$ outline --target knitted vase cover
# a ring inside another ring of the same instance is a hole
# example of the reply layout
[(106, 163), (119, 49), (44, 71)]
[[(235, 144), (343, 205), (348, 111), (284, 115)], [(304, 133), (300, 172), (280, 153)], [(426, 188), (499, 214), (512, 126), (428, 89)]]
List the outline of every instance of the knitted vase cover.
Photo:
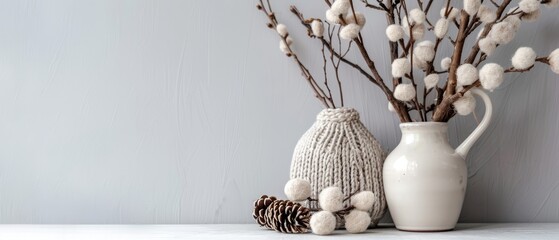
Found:
[[(312, 198), (317, 199), (321, 189), (331, 186), (337, 186), (341, 188), (344, 195), (348, 196), (358, 191), (369, 190), (373, 192), (375, 196), (373, 208), (371, 214), (371, 225), (375, 226), (382, 217), (386, 211), (386, 202), (384, 194), (382, 179), (382, 168), (385, 155), (380, 145), (359, 119), (359, 113), (353, 108), (339, 108), (337, 109), (324, 109), (318, 114), (316, 122), (312, 126), (301, 138), (295, 147), (292, 161), (290, 178), (300, 178), (309, 180), (312, 188)], [(307, 207), (318, 208), (318, 202), (307, 202)], [(337, 227), (343, 227), (343, 219), (338, 219)], [(346, 200), (343, 207), (347, 207), (351, 204)]]

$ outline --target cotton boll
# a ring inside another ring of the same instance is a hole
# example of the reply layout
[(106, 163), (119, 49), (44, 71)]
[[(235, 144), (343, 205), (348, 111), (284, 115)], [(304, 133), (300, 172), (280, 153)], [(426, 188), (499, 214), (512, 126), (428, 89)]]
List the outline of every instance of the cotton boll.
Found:
[(403, 38), (404, 34), (404, 30), (403, 29), (400, 25), (396, 24), (391, 24), (393, 25), (389, 25), (386, 29), (386, 34), (389, 40), (393, 42), (395, 42)]
[(333, 213), (326, 211), (320, 211), (313, 214), (312, 215), (310, 221), (310, 226), (313, 233), (319, 235), (326, 235), (330, 234), (335, 230), (336, 224), (336, 218), (333, 214)]
[(541, 14), (541, 10), (539, 9), (535, 11), (530, 13), (526, 13), (522, 14), (521, 19), (529, 22), (533, 22), (537, 20), (540, 16)]
[(323, 37), (324, 30), (324, 26), (322, 22), (319, 20), (313, 20), (311, 24), (311, 28), (314, 36), (315, 35), (317, 37)]
[(327, 187), (320, 192), (319, 197), (319, 204), (322, 209), (327, 211), (334, 212), (338, 211), (342, 209), (343, 209), (343, 202), (344, 196), (340, 188), (338, 187)]
[(416, 58), (422, 61), (429, 62), (431, 62), (434, 58), (435, 54), (434, 45), (435, 44), (430, 41), (424, 41), (420, 43), (419, 43), (414, 49), (413, 53)]
[(534, 65), (537, 55), (533, 49), (529, 47), (519, 47), (515, 53), (512, 58), (512, 64), (515, 69), (517, 69), (522, 70), (527, 69)]
[(559, 48), (556, 49), (549, 54), (549, 58), (559, 57)]
[(475, 98), (474, 97), (470, 92), (466, 92), (463, 97), (462, 97), (455, 102), (453, 104), (454, 108), (459, 115), (463, 115), (463, 116), (467, 115), (471, 113), (475, 110), (476, 102)]
[[(425, 31), (425, 25), (423, 24), (417, 24), (413, 26), (412, 31), (412, 35), (415, 40), (419, 40), (423, 38)], [(410, 32), (409, 27), (404, 27), (404, 31), (407, 36), (409, 36)]]
[(471, 16), (475, 15), (478, 11), (481, 5), (481, 0), (464, 0), (464, 4), (463, 9)]
[(291, 46), (293, 42), (293, 39), (292, 38), (288, 36), (285, 40), (288, 45)]
[(440, 18), (436, 23), (434, 29), (434, 33), (436, 37), (440, 39), (444, 38), (448, 31), (449, 25), (449, 20), (448, 20), (444, 18)]
[(559, 74), (559, 54), (555, 54), (557, 55), (553, 55), (553, 57), (548, 58), (550, 67), (553, 72), (557, 74)]
[(519, 28), (521, 24), (521, 21), (519, 17), (515, 15), (511, 15), (504, 19), (503, 21), (510, 23), (513, 27), (514, 31), (518, 31)]
[(357, 37), (358, 36), (361, 29), (362, 28), (358, 25), (354, 23), (352, 23), (342, 27), (339, 34), (342, 39), (351, 40)]
[(500, 44), (506, 44), (510, 42), (514, 38), (515, 34), (514, 26), (510, 23), (506, 22), (501, 22), (494, 25), (489, 33), (489, 36), (495, 43)]
[(457, 84), (460, 86), (464, 86), (469, 85), (475, 82), (478, 78), (478, 72), (475, 66), (471, 65), (473, 64), (463, 64), (459, 66), (456, 72), (457, 78)]
[(488, 56), (492, 55), (497, 46), (496, 44), (491, 38), (487, 37), (482, 39), (481, 39), (478, 41), (478, 45), (481, 51), (487, 55)]
[[(363, 27), (364, 26), (366, 22), (366, 18), (365, 17), (362, 13), (357, 12), (356, 11), (355, 16), (353, 14), (349, 14), (345, 19), (346, 23), (350, 24), (351, 23), (356, 23), (361, 27)], [(357, 22), (354, 20), (357, 19)]]
[(559, 6), (559, 0), (551, 0), (546, 3), (544, 4), (548, 7), (553, 8)]
[(280, 36), (285, 37), (288, 33), (288, 31), (286, 25), (280, 23), (280, 24), (277, 25), (276, 30)]
[(484, 5), (481, 5), (479, 9), (477, 14), (480, 19), (483, 23), (488, 23), (493, 22), (495, 21), (497, 17), (495, 12), (488, 7)]
[(428, 90), (435, 87), (438, 84), (439, 80), (439, 75), (434, 73), (427, 75), (424, 79), (424, 83), (427, 90)]
[(409, 13), (410, 18), (413, 19), (414, 22), (418, 24), (421, 24), (425, 22), (426, 18), (424, 11), (420, 9), (416, 8), (414, 9), (412, 9)]
[(429, 62), (423, 59), (421, 59), (415, 55), (413, 57), (413, 67), (424, 70), (427, 70), (429, 67)]
[(348, 0), (337, 0), (333, 2), (330, 8), (330, 11), (336, 15), (338, 15), (346, 16), (351, 6), (350, 1)]
[(394, 107), (391, 102), (388, 102), (388, 110), (391, 112), (396, 112), (395, 108)]
[(330, 23), (337, 24), (341, 24), (342, 22), (338, 14), (336, 14), (329, 9), (329, 10), (326, 11), (326, 18)]
[(455, 19), (460, 13), (460, 10), (456, 8), (453, 7), (450, 11), (450, 12), (448, 16), (449, 17), (445, 17), (446, 12), (446, 8), (442, 8), (440, 12), (440, 16), (443, 18), (446, 18), (451, 21)]
[(394, 97), (399, 100), (404, 102), (412, 100), (416, 95), (415, 87), (411, 84), (398, 84), (394, 90)]
[(414, 24), (413, 19), (410, 18), (408, 21), (408, 18), (405, 16), (403, 16), (401, 22), (402, 27), (405, 28), (407, 28), (411, 25), (409, 24), (413, 25)]
[(279, 45), (279, 47), (282, 52), (286, 54), (291, 54), (290, 48), (288, 46), (285, 42), (284, 40), (280, 40)]
[(441, 67), (443, 71), (445, 71), (449, 69), (450, 67), (451, 61), (452, 61), (450, 57), (446, 57), (441, 60)]
[(311, 186), (309, 181), (304, 179), (297, 178), (293, 179), (292, 179), (287, 182), (284, 188), (284, 192), (289, 200), (294, 201), (301, 201), (305, 200), (311, 196)]
[(531, 13), (540, 9), (540, 1), (538, 0), (521, 0), (518, 5), (519, 8), (522, 12), (527, 13)]
[(392, 73), (393, 77), (398, 78), (405, 76), (405, 74), (406, 74), (410, 73), (411, 69), (411, 66), (409, 61), (405, 58), (398, 58), (400, 59), (395, 59), (392, 64)]
[(366, 231), (371, 222), (371, 218), (367, 212), (359, 210), (351, 210), (350, 213), (345, 216), (344, 215), (345, 223), (345, 227), (348, 232), (353, 233), (360, 233)]
[(356, 209), (364, 211), (370, 211), (372, 208), (374, 201), (375, 196), (373, 192), (371, 191), (361, 191), (351, 197), (351, 203)]
[(489, 63), (487, 64), (486, 64), (480, 69), (479, 74), (479, 79), (483, 88), (488, 90), (492, 92), (495, 88), (499, 87), (503, 81), (504, 77), (504, 69), (499, 64), (493, 63)]

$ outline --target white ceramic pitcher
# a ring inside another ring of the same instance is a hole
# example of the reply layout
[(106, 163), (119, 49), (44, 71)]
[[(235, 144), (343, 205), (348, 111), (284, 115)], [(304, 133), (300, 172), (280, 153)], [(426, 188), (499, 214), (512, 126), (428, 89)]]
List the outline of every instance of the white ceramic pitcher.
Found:
[(485, 104), (485, 114), (480, 124), (463, 143), (458, 146), (455, 151), (448, 142), (447, 123), (437, 122), (424, 122), (404, 123), (400, 124), (402, 135), (400, 143), (389, 155), (384, 163), (383, 174), (384, 187), (388, 205), (393, 221), (398, 229), (409, 231), (442, 231), (454, 229), (459, 217), (465, 194), (467, 182), (467, 168), (464, 160), (470, 148), (486, 129), (490, 122), (492, 110), (492, 105), (488, 96), (481, 89), (471, 89), (472, 93), (481, 97)]

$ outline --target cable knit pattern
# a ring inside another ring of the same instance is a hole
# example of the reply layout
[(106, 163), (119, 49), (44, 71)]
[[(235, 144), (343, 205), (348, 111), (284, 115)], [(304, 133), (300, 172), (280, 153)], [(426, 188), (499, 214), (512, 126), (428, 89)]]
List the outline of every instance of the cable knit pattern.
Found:
[[(291, 165), (291, 178), (300, 178), (309, 180), (312, 188), (312, 198), (316, 199), (322, 189), (331, 186), (339, 186), (346, 197), (358, 191), (367, 190), (372, 191), (375, 197), (371, 217), (371, 225), (375, 226), (386, 212), (386, 202), (384, 194), (382, 179), (382, 167), (385, 155), (380, 145), (359, 119), (359, 113), (351, 108), (340, 108), (336, 109), (325, 109), (318, 114), (317, 120), (298, 142), (295, 148)], [(338, 219), (337, 228), (344, 227), (343, 219)], [(309, 207), (318, 208), (317, 202), (311, 202)], [(348, 207), (350, 202), (346, 200), (344, 207)]]

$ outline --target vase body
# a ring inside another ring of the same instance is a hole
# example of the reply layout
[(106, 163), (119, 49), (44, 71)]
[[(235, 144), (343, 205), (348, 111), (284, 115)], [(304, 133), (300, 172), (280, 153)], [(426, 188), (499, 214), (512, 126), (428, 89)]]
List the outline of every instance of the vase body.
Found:
[(486, 129), (490, 122), (492, 107), (488, 96), (482, 91), (478, 89), (471, 89), (472, 93), (479, 96), (484, 100), (486, 108), (484, 117), (479, 125), (464, 142), (454, 150), (448, 142), (447, 123), (433, 122), (401, 123), (400, 127), (402, 134), (401, 143), (387, 156), (383, 170), (383, 176), (386, 196), (388, 205), (393, 221), (398, 229), (409, 231), (443, 231), (453, 229), (458, 221), (465, 195), (467, 182), (467, 170), (465, 158), (470, 148)]
[[(327, 187), (334, 186), (340, 187), (346, 196), (359, 191), (370, 190), (375, 194), (374, 204), (371, 214), (371, 225), (375, 225), (386, 212), (386, 201), (384, 195), (382, 179), (382, 168), (385, 155), (380, 145), (373, 136), (360, 121), (358, 112), (350, 108), (340, 108), (338, 109), (325, 109), (318, 114), (316, 121), (298, 142), (295, 148), (291, 165), (290, 177), (310, 180), (312, 191), (311, 197), (317, 199), (321, 190)], [(307, 202), (306, 204), (313, 208), (318, 208), (317, 202)], [(337, 227), (343, 227), (343, 219), (338, 219)], [(345, 201), (343, 207), (349, 207), (349, 201)]]

